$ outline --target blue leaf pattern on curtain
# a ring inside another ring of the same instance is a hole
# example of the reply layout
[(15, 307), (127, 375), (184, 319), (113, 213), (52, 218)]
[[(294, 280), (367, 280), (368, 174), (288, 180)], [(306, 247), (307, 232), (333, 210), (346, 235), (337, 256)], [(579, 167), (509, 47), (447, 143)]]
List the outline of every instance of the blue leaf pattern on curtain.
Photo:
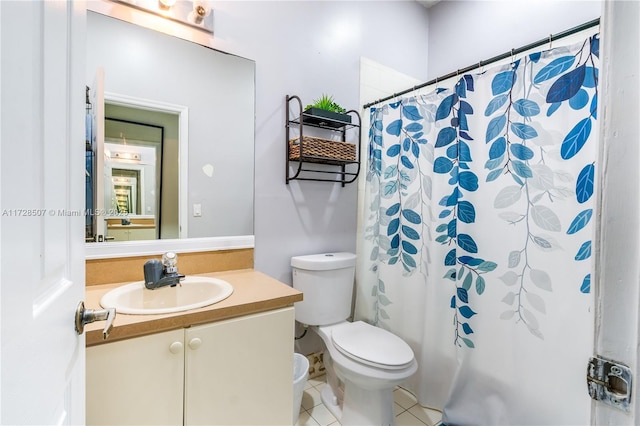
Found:
[[(429, 94), (404, 99), (371, 110), (367, 178), (369, 200), (364, 239), (371, 242), (369, 270), (376, 274), (377, 282), (371, 285), (373, 324), (391, 329), (389, 307), (393, 302), (380, 269), (383, 265), (401, 268), (404, 276), (423, 275), (426, 286), (448, 284), (453, 325), (451, 342), (458, 347), (475, 348), (478, 342), (474, 321), (478, 316), (489, 315), (524, 326), (534, 336), (544, 339), (539, 319), (547, 313), (548, 299), (555, 286), (541, 253), (551, 256), (558, 250), (574, 250), (574, 262), (590, 261), (591, 253), (591, 222), (596, 167), (594, 158), (580, 166), (577, 173), (564, 170), (548, 161), (555, 147), (542, 122), (566, 108), (582, 113), (580, 119), (566, 125), (557, 157), (565, 161), (584, 161), (578, 154), (589, 141), (596, 124), (599, 41), (596, 35), (576, 49), (545, 63), (539, 52), (523, 58), (495, 73), (490, 81), (478, 79), (481, 74), (462, 75), (452, 90), (439, 89)], [(507, 257), (493, 258), (486, 242), (475, 235), (482, 230), (483, 214), (477, 203), (490, 206), (500, 219), (509, 225), (519, 243), (510, 240)], [(500, 312), (489, 312), (476, 305), (488, 287), (505, 286), (502, 302), (507, 308)], [(568, 199), (584, 206), (568, 224), (558, 212), (557, 201)], [(590, 293), (590, 277), (588, 273), (574, 285), (577, 294)], [(584, 236), (575, 248), (559, 243), (561, 234)], [(446, 266), (444, 273), (427, 281), (433, 262)], [(488, 83), (490, 96), (479, 103), (474, 93)], [(485, 187), (495, 187), (495, 196), (490, 201), (478, 193)], [(440, 244), (445, 250), (433, 251), (432, 242)]]
[(495, 263), (467, 255), (478, 253), (478, 246), (472, 235), (458, 232), (458, 220), (471, 225), (476, 219), (476, 213), (473, 203), (463, 199), (466, 192), (472, 192), (478, 190), (478, 179), (475, 173), (469, 170), (469, 163), (473, 161), (469, 145), (473, 140), (469, 133), (468, 116), (474, 113), (472, 106), (464, 100), (469, 92), (474, 90), (473, 76), (467, 75), (459, 79), (452, 94), (443, 99), (437, 107), (435, 125), (441, 120), (444, 126), (440, 129), (435, 143), (433, 172), (437, 174), (449, 175), (448, 181), (449, 189), (437, 204), (442, 207), (438, 217), (441, 221), (437, 224), (435, 241), (450, 248), (442, 258), (443, 265), (448, 267), (442, 278), (450, 281), (452, 286), (450, 308), (454, 310), (453, 321), (455, 332), (454, 342), (459, 346), (463, 343), (467, 346), (473, 348), (474, 344), (470, 336), (474, 332), (470, 319), (477, 313), (470, 304), (469, 292), (475, 290), (479, 296), (484, 292), (484, 280), (480, 275), (483, 269), (495, 268)]
[[(591, 284), (596, 178), (599, 39), (597, 35), (578, 43), (534, 53), (509, 64), (492, 67), (486, 71), (458, 76), (453, 85), (405, 98), (371, 109), (368, 160), (364, 197), (364, 225), (358, 253), (356, 316), (398, 334), (413, 348), (420, 371), (406, 383), (422, 405), (443, 408), (443, 424), (587, 424), (591, 400), (576, 380), (556, 380), (560, 377), (583, 377), (585, 368), (574, 360), (592, 352), (594, 335)], [(540, 387), (553, 381), (556, 393), (539, 393)], [(556, 404), (557, 394), (567, 395), (571, 402)]]
[[(552, 292), (552, 283), (542, 264), (537, 266), (528, 257), (534, 246), (543, 251), (552, 251), (560, 248), (556, 240), (545, 235), (542, 231), (561, 232), (562, 226), (557, 214), (552, 208), (543, 204), (547, 200), (551, 206), (555, 199), (567, 197), (567, 190), (554, 186), (554, 174), (562, 172), (548, 167), (545, 160), (545, 146), (536, 142), (537, 132), (529, 123), (532, 117), (539, 114), (541, 106), (526, 97), (520, 98), (518, 93), (509, 92), (508, 101), (493, 99), (490, 104), (499, 102), (502, 106), (485, 110), (488, 117), (494, 116), (493, 121), (503, 123), (499, 131), (487, 132), (486, 144), (492, 144), (493, 157), (485, 166), (490, 172), (486, 180), (500, 182), (512, 180), (516, 183), (504, 187), (494, 201), (494, 207), (507, 210), (500, 216), (507, 222), (527, 229), (522, 246), (509, 255), (509, 270), (499, 278), (511, 288), (502, 301), (510, 307), (499, 316), (506, 320), (513, 319), (526, 325), (531, 333), (540, 338), (545, 337), (538, 326), (537, 315), (546, 314), (546, 302), (538, 291)], [(533, 81), (521, 89), (525, 96), (536, 91), (537, 86), (545, 82), (552, 82), (546, 97), (550, 116), (567, 102), (573, 110), (585, 110), (585, 117), (573, 126), (562, 142), (560, 153), (563, 160), (570, 160), (580, 151), (589, 138), (597, 109), (597, 71), (594, 65), (597, 54), (597, 37), (586, 41), (577, 52), (554, 60), (536, 73)], [(584, 166), (577, 179), (575, 189), (576, 200), (582, 204), (593, 196), (594, 166), (593, 162)], [(592, 209), (580, 211), (568, 228), (566, 234), (578, 233), (588, 224), (592, 214)], [(591, 240), (581, 244), (575, 257), (576, 261), (589, 259), (591, 254)], [(517, 65), (524, 67), (525, 74), (533, 72), (535, 62), (528, 57)], [(577, 288), (584, 293), (590, 292), (590, 279), (588, 274)], [(494, 76), (492, 87), (504, 84), (502, 74)], [(525, 204), (519, 204), (519, 209), (512, 207), (521, 197), (527, 199)], [(540, 231), (534, 231), (534, 224)]]

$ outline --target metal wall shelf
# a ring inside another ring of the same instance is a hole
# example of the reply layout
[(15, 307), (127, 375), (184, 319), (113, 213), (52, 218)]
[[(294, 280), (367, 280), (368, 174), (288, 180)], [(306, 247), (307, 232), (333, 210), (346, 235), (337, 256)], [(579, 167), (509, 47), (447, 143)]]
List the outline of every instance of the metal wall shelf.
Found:
[[(352, 121), (355, 117), (357, 122), (350, 122), (344, 120), (311, 114), (303, 111), (301, 98), (294, 95), (286, 95), (286, 137), (285, 141), (286, 153), (286, 183), (292, 180), (306, 180), (339, 183), (343, 186), (356, 180), (360, 170), (361, 128), (361, 119), (359, 113), (353, 109), (345, 113), (351, 116)], [(292, 158), (289, 147), (292, 136), (292, 130), (298, 133), (297, 137), (301, 142), (305, 135), (305, 127), (311, 127), (330, 132), (337, 132), (341, 138), (335, 143), (349, 143), (355, 146), (355, 159), (351, 160), (314, 155), (304, 152), (303, 143), (300, 144), (299, 156)], [(293, 166), (293, 175), (290, 171), (290, 162), (298, 162), (298, 167)], [(291, 101), (297, 101), (297, 111), (291, 109)], [(314, 168), (308, 168), (312, 165), (325, 165), (334, 167)], [(346, 140), (348, 131), (351, 138), (358, 138), (353, 143)], [(334, 175), (334, 177), (323, 177), (328, 175)], [(290, 117), (295, 114), (294, 118)]]

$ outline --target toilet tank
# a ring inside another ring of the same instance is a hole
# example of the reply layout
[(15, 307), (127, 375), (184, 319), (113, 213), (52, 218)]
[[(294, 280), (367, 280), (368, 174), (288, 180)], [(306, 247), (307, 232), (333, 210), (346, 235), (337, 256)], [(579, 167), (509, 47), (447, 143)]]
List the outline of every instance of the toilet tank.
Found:
[(298, 322), (309, 325), (325, 325), (337, 323), (346, 320), (351, 313), (356, 258), (355, 254), (342, 252), (309, 255), (292, 257), (291, 261), (293, 280), (293, 287), (297, 289), (303, 293), (303, 301), (295, 303), (295, 317)]

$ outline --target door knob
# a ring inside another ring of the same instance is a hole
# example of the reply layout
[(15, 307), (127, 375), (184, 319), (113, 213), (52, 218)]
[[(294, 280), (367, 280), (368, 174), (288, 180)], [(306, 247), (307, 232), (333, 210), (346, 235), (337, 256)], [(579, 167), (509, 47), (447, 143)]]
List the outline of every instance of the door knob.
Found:
[(103, 331), (103, 340), (107, 339), (111, 331), (116, 314), (115, 308), (104, 309), (100, 310), (89, 309), (85, 309), (84, 302), (80, 301), (77, 307), (75, 315), (75, 329), (78, 335), (83, 333), (85, 325), (97, 321), (106, 321), (105, 327)]

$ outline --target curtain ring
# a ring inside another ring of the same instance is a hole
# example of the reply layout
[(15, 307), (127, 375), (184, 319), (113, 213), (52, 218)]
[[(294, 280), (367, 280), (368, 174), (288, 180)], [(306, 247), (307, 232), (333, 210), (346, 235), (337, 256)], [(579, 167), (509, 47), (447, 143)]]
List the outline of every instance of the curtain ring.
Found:
[(549, 37), (549, 49), (553, 48), (552, 47), (552, 34), (550, 34)]
[(515, 64), (515, 50), (513, 47), (511, 50), (511, 60), (512, 68)]
[(437, 92), (438, 89), (438, 77), (436, 77), (435, 80), (435, 88)]

